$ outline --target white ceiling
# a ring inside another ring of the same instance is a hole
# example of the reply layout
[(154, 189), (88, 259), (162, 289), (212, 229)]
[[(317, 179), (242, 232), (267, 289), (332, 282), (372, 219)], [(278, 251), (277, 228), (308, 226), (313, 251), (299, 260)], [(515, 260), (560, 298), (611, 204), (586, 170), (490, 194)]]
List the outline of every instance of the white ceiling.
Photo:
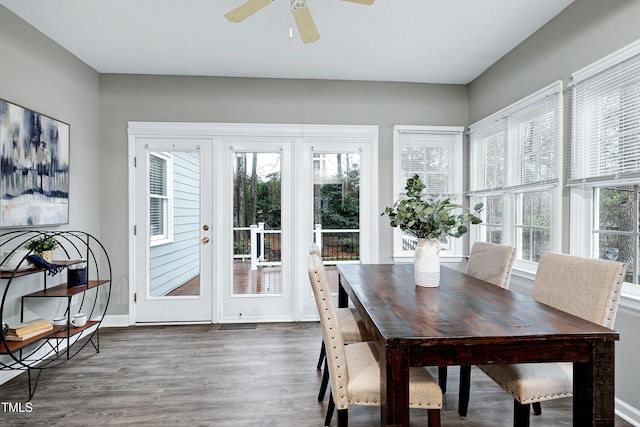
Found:
[[(322, 38), (313, 44), (302, 44), (289, 11), (290, 0), (276, 0), (241, 23), (231, 23), (223, 15), (246, 0), (0, 0), (2, 4), (99, 72), (111, 73), (226, 76), (413, 82), (467, 84), (569, 5), (574, 0), (377, 0), (370, 6), (339, 0), (306, 0)], [(289, 30), (293, 25), (293, 38), (289, 38)]]

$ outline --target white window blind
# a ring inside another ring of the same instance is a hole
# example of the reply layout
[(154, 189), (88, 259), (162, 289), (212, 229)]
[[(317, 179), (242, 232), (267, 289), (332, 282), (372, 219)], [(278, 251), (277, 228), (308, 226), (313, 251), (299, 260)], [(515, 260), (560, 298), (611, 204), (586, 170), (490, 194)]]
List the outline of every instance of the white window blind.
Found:
[(503, 188), (506, 184), (506, 120), (502, 119), (487, 122), (478, 128), (473, 129), (471, 133), (471, 150), (470, 161), (471, 185), (470, 189), (474, 191), (493, 190)]
[(556, 180), (559, 175), (558, 160), (561, 139), (559, 130), (560, 126), (560, 107), (559, 100), (560, 94), (556, 92), (547, 95), (515, 112), (509, 116), (509, 138), (511, 151), (510, 178), (510, 186), (517, 186), (544, 183)]
[(400, 177), (399, 190), (403, 196), (407, 180), (417, 174), (426, 186), (424, 192), (433, 195), (449, 194), (453, 192), (451, 175), (453, 171), (453, 159), (456, 141), (460, 139), (462, 132), (450, 133), (441, 133), (435, 132), (399, 132)]
[(632, 49), (627, 49), (616, 62), (616, 55), (606, 59), (607, 67), (600, 63), (591, 67), (598, 72), (589, 73), (584, 71), (574, 74), (573, 101), (572, 157), (571, 178), (573, 182), (586, 180), (593, 181), (617, 179), (640, 176), (640, 48), (636, 47)]
[(561, 138), (561, 128), (562, 82), (556, 82), (520, 101), (478, 122), (470, 127), (471, 173), (470, 189), (472, 193), (485, 193), (517, 187), (536, 187), (557, 184), (559, 180), (559, 174)]

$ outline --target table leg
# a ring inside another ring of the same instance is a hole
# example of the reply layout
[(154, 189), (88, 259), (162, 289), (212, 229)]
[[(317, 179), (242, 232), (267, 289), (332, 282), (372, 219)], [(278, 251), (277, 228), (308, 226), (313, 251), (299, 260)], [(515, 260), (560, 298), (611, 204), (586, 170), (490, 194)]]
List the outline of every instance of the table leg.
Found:
[(592, 344), (590, 361), (585, 363), (573, 363), (574, 379), (573, 426), (587, 426), (600, 427), (607, 426), (614, 427), (615, 405), (614, 369), (615, 361), (614, 341), (593, 340)]
[(338, 275), (338, 307), (341, 308), (349, 307), (348, 296), (342, 285), (342, 279), (341, 275)]
[(381, 364), (381, 426), (409, 426), (409, 359), (406, 347), (379, 345), (380, 349), (380, 360), (387, 362)]

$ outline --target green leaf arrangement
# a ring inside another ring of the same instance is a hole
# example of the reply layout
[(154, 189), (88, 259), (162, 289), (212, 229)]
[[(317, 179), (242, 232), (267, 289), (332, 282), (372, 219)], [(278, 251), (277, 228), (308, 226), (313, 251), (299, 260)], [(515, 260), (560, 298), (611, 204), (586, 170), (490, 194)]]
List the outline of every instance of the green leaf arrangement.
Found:
[(386, 207), (382, 214), (389, 217), (391, 227), (398, 227), (405, 233), (418, 238), (422, 238), (442, 240), (448, 236), (459, 238), (468, 231), (466, 223), (477, 224), (483, 222), (477, 215), (483, 210), (483, 204), (479, 203), (473, 207), (473, 212), (461, 213), (453, 213), (457, 210), (464, 210), (464, 206), (450, 202), (450, 198), (439, 198), (430, 197), (422, 198), (421, 193), (425, 186), (417, 175), (407, 180), (406, 187), (407, 198), (396, 201), (392, 207)]
[(50, 250), (55, 250), (58, 246), (58, 241), (52, 236), (43, 236), (35, 238), (29, 241), (25, 244), (25, 248), (33, 251), (34, 252), (39, 253)]

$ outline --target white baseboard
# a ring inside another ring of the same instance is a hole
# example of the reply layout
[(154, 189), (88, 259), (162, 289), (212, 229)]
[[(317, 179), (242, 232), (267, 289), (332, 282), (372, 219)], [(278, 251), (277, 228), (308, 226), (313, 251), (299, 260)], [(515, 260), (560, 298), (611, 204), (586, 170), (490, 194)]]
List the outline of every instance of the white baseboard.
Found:
[(0, 371), (0, 385), (5, 384), (3, 383), (7, 382), (12, 379), (24, 372), (25, 371), (19, 370), (15, 370), (11, 371)]
[(630, 405), (616, 397), (615, 402), (615, 411), (616, 415), (637, 427), (640, 426), (640, 410)]
[(130, 326), (129, 319), (129, 315), (105, 315), (101, 324), (100, 327), (126, 327)]

